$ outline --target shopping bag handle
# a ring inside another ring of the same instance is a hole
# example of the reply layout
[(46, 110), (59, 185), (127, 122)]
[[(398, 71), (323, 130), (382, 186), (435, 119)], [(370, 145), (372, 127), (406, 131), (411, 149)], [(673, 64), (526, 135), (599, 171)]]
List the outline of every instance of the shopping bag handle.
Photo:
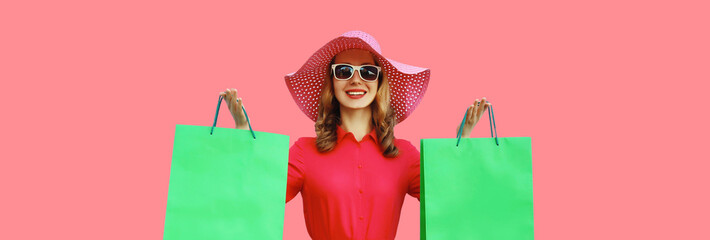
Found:
[[(219, 96), (219, 98), (216, 112), (214, 120), (210, 133), (211, 136), (216, 125), (218, 117), (219, 111), (223, 97), (221, 96)], [(242, 109), (244, 113), (252, 135), (254, 139), (256, 139), (255, 134), (250, 123), (248, 116), (245, 109), (243, 105), (242, 104)]]
[[(490, 125), (491, 134), (491, 138), (495, 138), (496, 146), (497, 144), (498, 147), (499, 143), (497, 135), (497, 131), (495, 123), (495, 117), (494, 119), (493, 109), (492, 105), (491, 105), (488, 112)], [(466, 111), (463, 119), (460, 125), (459, 130), (457, 134), (457, 142), (456, 146), (458, 147), (459, 144), (462, 136), (463, 128), (467, 115), (468, 111)], [(495, 137), (494, 134), (494, 130), (495, 132)]]

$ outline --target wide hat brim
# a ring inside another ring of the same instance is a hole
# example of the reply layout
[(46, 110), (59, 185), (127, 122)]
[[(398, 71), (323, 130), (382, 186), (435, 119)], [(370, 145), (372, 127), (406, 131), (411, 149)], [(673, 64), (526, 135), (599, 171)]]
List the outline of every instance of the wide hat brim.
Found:
[(340, 52), (349, 49), (361, 49), (369, 51), (375, 56), (386, 74), (390, 88), (390, 104), (394, 109), (397, 123), (401, 122), (411, 114), (421, 101), (429, 83), (430, 69), (404, 64), (382, 56), (379, 44), (371, 35), (360, 31), (350, 31), (330, 41), (314, 53), (298, 71), (285, 75), (285, 82), (294, 100), (299, 107), (311, 120), (316, 121), (318, 116), (318, 110), (321, 92), (331, 59)]

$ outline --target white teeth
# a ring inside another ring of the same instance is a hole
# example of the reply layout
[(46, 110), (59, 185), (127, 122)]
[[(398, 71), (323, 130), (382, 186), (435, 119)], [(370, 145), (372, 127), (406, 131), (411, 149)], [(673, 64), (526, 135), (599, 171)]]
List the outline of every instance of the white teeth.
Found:
[(363, 95), (366, 93), (364, 92), (347, 92), (348, 95)]

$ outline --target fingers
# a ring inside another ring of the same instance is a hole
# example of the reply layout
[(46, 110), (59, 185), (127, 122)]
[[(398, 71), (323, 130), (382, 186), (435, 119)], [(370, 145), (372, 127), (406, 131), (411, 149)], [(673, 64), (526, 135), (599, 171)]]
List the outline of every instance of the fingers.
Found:
[(243, 109), (242, 104), (242, 99), (238, 97), (237, 93), (237, 89), (231, 88), (227, 88), (224, 92), (220, 92), (219, 96), (222, 96), (227, 103), (229, 109), (231, 114), (235, 121), (236, 127), (238, 129), (248, 129), (248, 124), (245, 118), (246, 116), (242, 109)]
[(235, 110), (241, 111), (242, 107), (242, 103), (241, 98), (238, 97), (237, 93), (237, 89), (233, 89), (235, 88), (231, 89), (232, 96), (233, 102), (235, 106)]
[[(474, 103), (467, 108), (465, 123), (463, 129), (464, 130), (463, 137), (470, 136), (468, 132), (473, 128), (480, 119), (482, 115), (491, 105), (484, 96), (481, 100), (475, 99)], [(457, 134), (459, 130), (457, 126)]]
[(229, 103), (230, 101), (228, 100), (233, 100), (235, 98), (236, 94), (236, 89), (229, 89), (229, 88), (219, 94), (225, 97), (225, 99), (227, 99)]
[(237, 98), (237, 90), (233, 88), (231, 89), (227, 88), (224, 92), (220, 92), (219, 96), (222, 96), (227, 103), (227, 104), (231, 111), (239, 108), (241, 108), (241, 98)]
[(244, 116), (242, 110), (243, 109), (242, 104), (242, 100), (237, 94), (237, 89), (231, 88), (233, 89), (227, 89), (226, 94), (228, 97), (228, 101), (230, 104), (230, 109), (234, 116), (238, 119), (242, 119)]
[(484, 96), (482, 99), (475, 99), (474, 103), (467, 109), (467, 117), (466, 119), (467, 123), (471, 124), (475, 124), (480, 118), (483, 114), (491, 105)]
[(224, 97), (224, 99), (227, 104), (227, 105), (230, 109), (230, 111), (232, 106), (231, 101), (231, 96), (230, 89), (226, 89)]
[(475, 121), (478, 120), (479, 111), (480, 113), (479, 109), (481, 109), (481, 102), (480, 102), (477, 97), (476, 101), (473, 102), (473, 114), (471, 114), (471, 118), (473, 122), (477, 122)]
[(485, 111), (485, 107), (487, 102), (485, 97), (483, 97), (481, 101), (477, 104), (479, 104), (478, 111), (476, 114), (479, 118), (483, 113)]

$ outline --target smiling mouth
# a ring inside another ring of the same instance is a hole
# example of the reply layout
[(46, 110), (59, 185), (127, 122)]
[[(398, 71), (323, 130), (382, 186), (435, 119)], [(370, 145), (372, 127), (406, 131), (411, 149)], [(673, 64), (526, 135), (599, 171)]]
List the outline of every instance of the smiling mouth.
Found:
[(365, 94), (367, 92), (361, 91), (353, 91), (349, 92), (346, 92), (347, 95), (354, 96), (360, 96)]

